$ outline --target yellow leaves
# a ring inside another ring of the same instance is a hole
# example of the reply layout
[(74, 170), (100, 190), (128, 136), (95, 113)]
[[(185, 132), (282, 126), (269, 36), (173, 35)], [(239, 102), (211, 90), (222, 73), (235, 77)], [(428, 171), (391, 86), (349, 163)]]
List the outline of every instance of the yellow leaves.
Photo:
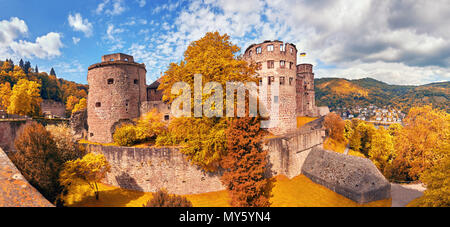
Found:
[(81, 98), (83, 99), (80, 99), (79, 103), (75, 105), (72, 111), (72, 113), (76, 113), (74, 112), (85, 110), (87, 107), (87, 100), (85, 98)]
[(40, 103), (43, 101), (40, 97), (40, 89), (41, 85), (38, 83), (33, 81), (29, 81), (25, 79), (20, 79), (16, 85), (13, 88), (10, 99), (10, 104), (7, 109), (8, 114), (30, 115), (39, 113)]
[(80, 99), (72, 95), (71, 95), (67, 98), (66, 105), (66, 110), (70, 111), (71, 113), (75, 106), (75, 105), (79, 103)]
[(68, 186), (72, 184), (76, 184), (80, 180), (85, 182), (91, 185), (102, 180), (110, 170), (110, 166), (105, 157), (101, 154), (87, 153), (83, 158), (70, 161), (66, 162), (63, 169), (60, 174), (60, 183), (64, 186)]
[(251, 66), (243, 60), (234, 56), (240, 49), (231, 43), (228, 35), (221, 35), (217, 32), (213, 33), (208, 33), (201, 39), (191, 43), (185, 52), (185, 59), (179, 63), (171, 63), (164, 75), (159, 89), (163, 90), (163, 99), (172, 102), (177, 96), (171, 94), (171, 89), (174, 83), (182, 81), (188, 83), (193, 90), (194, 74), (202, 74), (202, 80), (203, 84), (214, 81), (220, 83), (224, 89), (227, 81), (246, 82), (258, 81), (254, 75), (256, 71), (256, 66)]
[(9, 102), (11, 95), (11, 88), (10, 83), (7, 82), (3, 84), (0, 84), (0, 108), (4, 110), (10, 105), (10, 100)]

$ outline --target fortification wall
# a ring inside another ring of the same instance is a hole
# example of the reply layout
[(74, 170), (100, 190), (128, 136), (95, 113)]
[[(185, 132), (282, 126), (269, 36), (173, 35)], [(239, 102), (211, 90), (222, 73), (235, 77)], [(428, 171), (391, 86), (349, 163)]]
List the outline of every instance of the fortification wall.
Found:
[(168, 192), (178, 194), (192, 194), (223, 190), (225, 189), (221, 183), (220, 179), (221, 173), (207, 173), (189, 162), (186, 157), (176, 147), (150, 148), (117, 147), (113, 146), (87, 145), (87, 150), (91, 152), (104, 154), (111, 166), (111, 171), (106, 178), (105, 183), (124, 188), (148, 192), (154, 192), (161, 188), (165, 188)]
[(31, 120), (16, 120), (12, 121), (0, 121), (0, 147), (7, 152), (8, 152), (14, 149), (14, 141), (17, 135), (20, 130), (26, 123), (30, 121)]
[[(105, 183), (124, 188), (148, 192), (153, 192), (161, 188), (167, 189), (170, 193), (181, 194), (193, 194), (224, 190), (225, 189), (220, 180), (222, 172), (208, 173), (202, 170), (188, 161), (186, 156), (181, 153), (177, 147), (157, 147), (141, 148), (109, 146), (87, 144), (87, 150), (91, 152), (104, 154), (111, 166), (111, 172), (107, 174)], [(305, 159), (312, 147), (319, 146), (323, 143), (324, 132), (321, 130), (299, 130), (299, 131), (277, 138), (269, 139), (266, 146), (270, 162), (267, 174), (268, 177), (284, 174), (291, 178), (301, 173), (302, 166)]]
[(56, 102), (52, 100), (43, 100), (41, 104), (41, 109), (43, 114), (44, 113), (46, 115), (52, 115), (60, 117), (65, 117), (65, 107), (64, 103), (60, 102)]
[(300, 174), (304, 161), (314, 147), (322, 147), (325, 135), (325, 131), (321, 129), (316, 129), (312, 130), (304, 129), (305, 130), (300, 130), (274, 138), (267, 139), (265, 142), (265, 147), (269, 152), (269, 157), (270, 167), (267, 176), (285, 175), (290, 178), (294, 177)]

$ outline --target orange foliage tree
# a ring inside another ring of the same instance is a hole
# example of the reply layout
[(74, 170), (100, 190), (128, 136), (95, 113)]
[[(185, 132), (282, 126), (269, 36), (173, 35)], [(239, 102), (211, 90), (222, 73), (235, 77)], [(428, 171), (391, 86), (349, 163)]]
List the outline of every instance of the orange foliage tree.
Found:
[(341, 142), (345, 140), (344, 135), (344, 131), (345, 123), (340, 116), (333, 112), (326, 115), (323, 123), (328, 135), (333, 139), (337, 141), (341, 141)]
[(423, 172), (433, 166), (446, 155), (448, 154), (448, 145), (450, 138), (450, 114), (438, 109), (433, 109), (431, 105), (420, 107), (412, 107), (404, 121), (404, 125), (395, 141), (396, 141), (397, 158), (394, 161), (394, 168), (404, 173), (408, 173), (399, 177), (406, 177), (413, 180), (418, 179)]
[(230, 120), (228, 129), (226, 130), (227, 146), (227, 152), (222, 161), (222, 167), (226, 170), (222, 177), (222, 181), (228, 190), (231, 196), (231, 205), (241, 207), (266, 207), (270, 206), (269, 198), (270, 198), (273, 185), (270, 179), (265, 178), (266, 167), (267, 163), (267, 152), (262, 149), (260, 142), (262, 136), (259, 121), (255, 118), (246, 117), (244, 118), (235, 118)]

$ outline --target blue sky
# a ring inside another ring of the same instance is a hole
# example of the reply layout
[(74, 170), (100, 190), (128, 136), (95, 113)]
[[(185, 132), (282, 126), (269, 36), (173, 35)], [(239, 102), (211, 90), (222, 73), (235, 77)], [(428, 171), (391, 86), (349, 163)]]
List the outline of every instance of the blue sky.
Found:
[(41, 71), (49, 71), (52, 66), (59, 77), (86, 84), (87, 67), (100, 61), (101, 56), (109, 53), (120, 52), (133, 55), (136, 61), (145, 63), (147, 67), (147, 83), (153, 82), (165, 70), (170, 62), (179, 61), (189, 43), (200, 38), (208, 31), (216, 31), (229, 34), (233, 42), (244, 50), (248, 45), (271, 39), (277, 39), (296, 44), (300, 52), (307, 52), (307, 57), (299, 58), (298, 63), (307, 62), (315, 64), (316, 77), (342, 77), (351, 79), (369, 77), (393, 84), (420, 84), (450, 80), (450, 4), (446, 1), (382, 1), (362, 0), (358, 1), (334, 0), (305, 1), (301, 0), (214, 0), (190, 1), (122, 0), (82, 0), (78, 1), (36, 0), (0, 0), (2, 11), (0, 18), (0, 59), (11, 58), (16, 61), (21, 58), (31, 61), (33, 65), (37, 64)]

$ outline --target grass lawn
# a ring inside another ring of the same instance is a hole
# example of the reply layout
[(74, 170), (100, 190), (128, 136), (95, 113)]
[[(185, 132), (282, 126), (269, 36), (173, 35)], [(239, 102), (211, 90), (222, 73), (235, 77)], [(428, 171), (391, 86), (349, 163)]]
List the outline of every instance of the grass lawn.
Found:
[[(344, 197), (320, 185), (314, 183), (302, 174), (292, 179), (282, 176), (276, 177), (276, 181), (273, 190), (273, 196), (271, 200), (273, 207), (308, 207), (312, 206), (329, 207), (344, 207), (367, 206), (391, 206), (391, 200), (385, 200), (377, 201), (362, 205)], [(152, 193), (141, 192), (123, 189), (116, 187), (101, 184), (99, 185), (100, 195), (100, 199), (96, 201), (93, 193), (87, 185), (74, 186), (65, 198), (67, 206), (78, 207), (96, 206), (101, 207), (140, 207), (152, 198)], [(222, 191), (198, 194), (190, 195), (185, 196), (192, 202), (195, 207), (225, 207), (229, 206), (229, 197), (227, 191)]]

